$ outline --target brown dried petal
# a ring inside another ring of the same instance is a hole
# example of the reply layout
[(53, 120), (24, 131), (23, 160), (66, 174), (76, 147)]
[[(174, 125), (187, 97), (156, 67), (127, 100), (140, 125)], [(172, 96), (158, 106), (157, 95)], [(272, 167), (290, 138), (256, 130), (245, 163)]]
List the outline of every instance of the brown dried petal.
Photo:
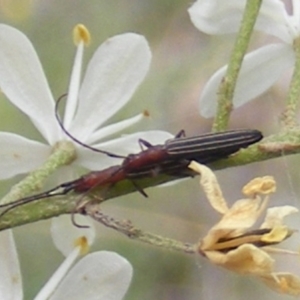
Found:
[(271, 176), (263, 176), (265, 177), (261, 177), (255, 178), (243, 187), (242, 191), (244, 195), (248, 197), (253, 198), (258, 194), (267, 195), (276, 191), (276, 183), (273, 177)]
[(292, 206), (286, 205), (287, 206), (273, 207), (268, 209), (266, 215), (265, 219), (263, 223), (260, 228), (271, 228), (273, 227), (282, 225), (283, 218), (287, 216), (288, 215), (298, 212), (298, 210), (297, 208)]
[(287, 238), (292, 234), (292, 231), (287, 228), (289, 227), (285, 226), (277, 226), (273, 228), (272, 228), (271, 232), (267, 233), (269, 234), (265, 234), (261, 237), (261, 241), (263, 242), (272, 243), (279, 243), (286, 239)]
[(265, 284), (272, 289), (280, 293), (282, 293), (294, 296), (299, 296), (300, 294), (300, 278), (290, 273), (286, 273), (280, 272), (282, 273), (276, 273), (264, 275), (260, 277)]
[(248, 229), (254, 225), (260, 215), (264, 210), (267, 204), (267, 199), (262, 200), (259, 198), (255, 199), (243, 199), (236, 202), (217, 224), (212, 227), (202, 241), (201, 246), (203, 250), (212, 248), (213, 245), (221, 238), (230, 238), (235, 237), (244, 233)]
[(210, 203), (215, 210), (222, 214), (226, 213), (228, 211), (228, 207), (225, 199), (224, 198), (216, 177), (215, 175), (209, 168), (194, 161), (193, 161), (189, 164), (189, 168), (193, 170), (201, 175), (200, 180), (200, 184), (202, 187)]
[(262, 250), (250, 244), (244, 244), (234, 250), (232, 250), (227, 253), (223, 253), (216, 251), (205, 251), (205, 254), (208, 259), (214, 263), (230, 270), (241, 274), (256, 275), (261, 275), (271, 273), (273, 269), (274, 261), (269, 254)]

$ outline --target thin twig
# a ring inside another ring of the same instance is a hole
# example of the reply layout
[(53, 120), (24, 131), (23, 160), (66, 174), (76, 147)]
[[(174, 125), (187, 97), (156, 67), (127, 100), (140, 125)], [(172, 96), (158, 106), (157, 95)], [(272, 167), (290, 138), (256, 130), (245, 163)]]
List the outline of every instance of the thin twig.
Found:
[(84, 208), (84, 213), (92, 218), (98, 222), (123, 234), (129, 237), (129, 238), (138, 240), (144, 243), (150, 244), (158, 247), (181, 252), (189, 254), (194, 254), (196, 251), (196, 245), (188, 243), (183, 243), (183, 242), (168, 238), (158, 235), (147, 232), (135, 227), (129, 220), (121, 221), (114, 218), (103, 213), (100, 209), (100, 205), (93, 203), (88, 203)]

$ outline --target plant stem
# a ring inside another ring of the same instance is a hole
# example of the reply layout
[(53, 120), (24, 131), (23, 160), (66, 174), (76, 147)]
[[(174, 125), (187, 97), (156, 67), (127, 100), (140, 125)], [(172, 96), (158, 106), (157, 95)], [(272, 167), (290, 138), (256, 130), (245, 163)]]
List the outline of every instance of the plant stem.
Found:
[(290, 83), (289, 91), (287, 99), (287, 104), (285, 110), (282, 115), (281, 119), (281, 123), (284, 129), (292, 128), (298, 125), (296, 113), (299, 106), (300, 96), (300, 38), (296, 38), (293, 45), (295, 56), (295, 62), (294, 71), (291, 82)]
[(4, 204), (9, 203), (26, 196), (33, 192), (39, 191), (44, 185), (46, 179), (56, 170), (60, 167), (70, 164), (76, 157), (75, 146), (70, 142), (63, 141), (56, 144), (54, 148), (52, 153), (47, 160), (41, 167), (36, 170), (32, 172), (21, 181), (13, 187), (7, 195), (2, 198), (0, 204)]
[[(0, 230), (14, 227), (44, 219), (47, 219), (61, 214), (72, 213), (77, 209), (78, 199), (82, 203), (82, 199), (91, 200), (98, 199), (98, 203), (137, 191), (135, 187), (130, 180), (125, 179), (112, 186), (100, 186), (86, 194), (70, 192), (66, 195), (47, 198), (18, 207), (10, 211), (6, 214), (0, 217)], [(216, 170), (243, 165), (266, 160), (284, 155), (288, 155), (300, 153), (300, 128), (294, 128), (287, 131), (283, 131), (275, 135), (267, 137), (261, 142), (241, 150), (227, 159), (224, 159), (209, 165), (212, 169)], [(169, 176), (161, 173), (160, 175), (152, 177), (137, 180), (136, 183), (141, 190), (151, 186), (155, 186), (179, 178), (175, 176)]]
[(233, 106), (234, 91), (236, 86), (237, 81), (242, 62), (248, 47), (252, 32), (258, 15), (262, 0), (248, 0), (245, 9), (242, 21), (229, 62), (226, 73), (219, 87), (218, 92), (218, 104), (217, 113), (213, 125), (213, 131), (220, 131), (225, 130), (228, 126), (230, 116)]

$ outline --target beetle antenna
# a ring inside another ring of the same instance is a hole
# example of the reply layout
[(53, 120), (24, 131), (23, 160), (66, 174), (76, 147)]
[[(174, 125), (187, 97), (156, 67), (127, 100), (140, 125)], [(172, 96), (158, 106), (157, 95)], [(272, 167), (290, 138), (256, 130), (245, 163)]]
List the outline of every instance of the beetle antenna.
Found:
[(95, 152), (98, 152), (106, 155), (110, 157), (116, 158), (120, 158), (124, 159), (126, 157), (124, 156), (118, 155), (113, 153), (95, 148), (86, 144), (82, 142), (76, 138), (71, 134), (70, 134), (64, 126), (58, 112), (58, 108), (60, 103), (62, 100), (67, 94), (62, 94), (64, 95), (60, 96), (56, 102), (55, 107), (55, 116), (57, 120), (59, 125), (64, 133), (75, 142), (81, 146), (91, 150)]

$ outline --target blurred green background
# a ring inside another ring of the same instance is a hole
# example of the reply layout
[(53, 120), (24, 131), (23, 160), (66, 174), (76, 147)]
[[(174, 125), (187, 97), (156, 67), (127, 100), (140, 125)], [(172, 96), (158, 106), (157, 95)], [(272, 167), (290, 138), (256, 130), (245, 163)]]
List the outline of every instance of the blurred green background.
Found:
[[(235, 36), (210, 37), (197, 31), (191, 23), (187, 11), (192, 2), (184, 0), (66, 0), (62, 1), (54, 0), (33, 1), (23, 0), (0, 0), (0, 17), (2, 22), (13, 26), (24, 32), (32, 42), (39, 56), (55, 98), (66, 92), (75, 49), (72, 40), (72, 28), (78, 23), (86, 24), (92, 35), (92, 43), (85, 53), (86, 63), (98, 46), (109, 37), (126, 32), (135, 32), (144, 35), (150, 44), (153, 56), (151, 68), (148, 75), (130, 102), (112, 121), (132, 116), (146, 109), (150, 110), (151, 118), (142, 124), (143, 129), (165, 129), (175, 134), (183, 128), (189, 136), (210, 131), (212, 121), (201, 117), (198, 112), (198, 97), (203, 86), (213, 72), (227, 62)], [(206, 259), (158, 249), (129, 239), (116, 232), (98, 225), (97, 241), (92, 250), (108, 250), (115, 251), (127, 258), (134, 266), (134, 278), (125, 299), (140, 300), (161, 299), (165, 300), (234, 299), (283, 299), (252, 278), (238, 276), (210, 264)], [(183, 181), (175, 186), (148, 189), (149, 198), (145, 199), (138, 193), (109, 201), (103, 205), (103, 211), (121, 219), (128, 219), (142, 229), (192, 243), (198, 241), (217, 220), (218, 216), (208, 204), (198, 184), (198, 179)], [(33, 297), (63, 260), (62, 256), (53, 245), (49, 232), (49, 220), (14, 229), (20, 258), (26, 300)], [(299, 187), (298, 180), (298, 167), (299, 159), (295, 156), (217, 172), (227, 200), (232, 203), (241, 197), (240, 190), (246, 182), (256, 176), (273, 175), (278, 183), (278, 192), (272, 199), (272, 204), (298, 204)], [(282, 110), (288, 78), (284, 76), (278, 86), (233, 113), (230, 128), (258, 128), (268, 135), (278, 130), (278, 116)], [(36, 140), (43, 140), (39, 134), (26, 117), (13, 106), (4, 96), (0, 94), (0, 130), (14, 132)], [(3, 196), (13, 183), (19, 181), (19, 177), (1, 183), (1, 192)], [(264, 42), (264, 37), (255, 34), (251, 48)], [(300, 246), (297, 237), (290, 244), (295, 250)], [(291, 217), (290, 224), (299, 225), (298, 217)], [(300, 262), (292, 264), (300, 275)]]

